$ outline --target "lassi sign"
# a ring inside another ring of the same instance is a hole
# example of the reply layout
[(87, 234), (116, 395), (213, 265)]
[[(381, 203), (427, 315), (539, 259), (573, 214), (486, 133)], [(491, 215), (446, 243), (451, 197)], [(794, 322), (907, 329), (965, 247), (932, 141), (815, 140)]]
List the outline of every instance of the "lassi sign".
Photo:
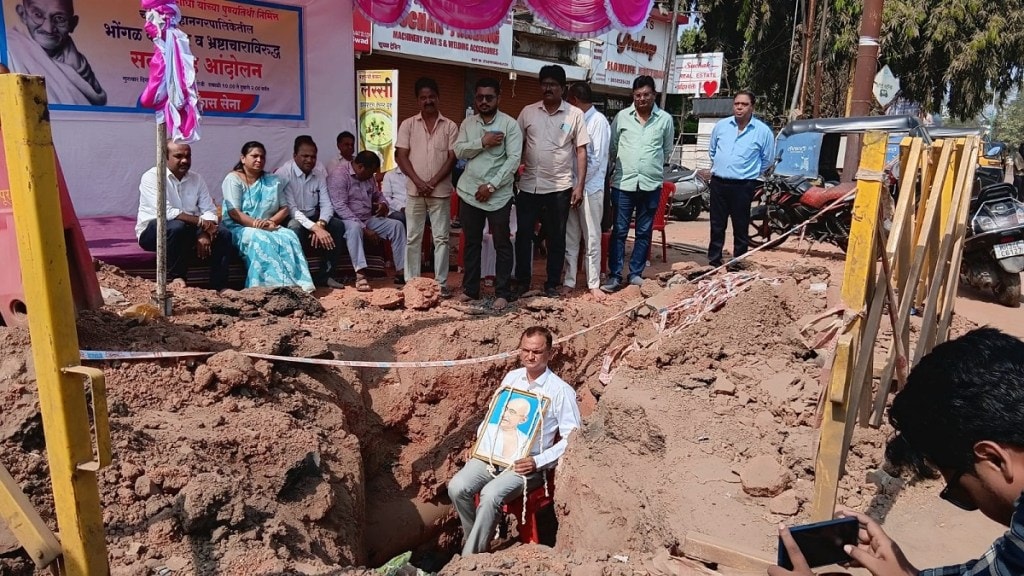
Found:
[(660, 88), (664, 77), (665, 59), (668, 50), (671, 27), (668, 23), (649, 19), (645, 28), (635, 33), (612, 31), (601, 37), (601, 41), (592, 50), (592, 67), (594, 71), (592, 82), (596, 84), (631, 88), (632, 83), (637, 76), (644, 75), (652, 76)]

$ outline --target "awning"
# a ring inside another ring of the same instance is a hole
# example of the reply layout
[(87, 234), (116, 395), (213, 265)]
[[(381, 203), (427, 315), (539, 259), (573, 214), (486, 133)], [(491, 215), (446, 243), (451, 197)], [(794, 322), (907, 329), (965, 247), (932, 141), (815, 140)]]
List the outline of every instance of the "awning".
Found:
[[(585, 38), (601, 34), (613, 28), (632, 33), (644, 28), (655, 0), (522, 0), (535, 16), (551, 27), (570, 37)], [(512, 8), (515, 0), (463, 0), (456, 2), (449, 0), (418, 0), (419, 4), (434, 18), (450, 29), (463, 32), (480, 33), (494, 31), (501, 25)], [(374, 22), (386, 26), (395, 26), (403, 20), (410, 10), (411, 0), (353, 0), (355, 6)]]

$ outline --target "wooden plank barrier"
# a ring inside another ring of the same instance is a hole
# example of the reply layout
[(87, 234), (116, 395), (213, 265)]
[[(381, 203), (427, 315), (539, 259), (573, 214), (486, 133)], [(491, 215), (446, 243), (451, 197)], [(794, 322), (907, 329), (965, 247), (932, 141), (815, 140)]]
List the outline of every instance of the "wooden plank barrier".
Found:
[[(884, 159), (888, 134), (871, 131), (864, 135), (857, 179), (858, 184), (841, 293), (844, 322), (837, 338), (829, 381), (825, 383), (824, 412), (815, 464), (815, 483), (811, 520), (831, 519), (836, 502), (839, 482), (858, 417), (862, 425), (880, 426), (895, 373), (902, 382), (909, 367), (938, 344), (948, 339), (980, 139), (975, 136), (953, 140), (928, 141), (907, 137), (901, 142), (899, 192), (888, 231), (881, 215)], [(877, 389), (873, 388), (873, 367), (878, 346), (884, 349), (882, 368)], [(910, 344), (911, 314), (922, 315), (922, 327), (914, 346)], [(886, 326), (891, 335), (880, 339)]]

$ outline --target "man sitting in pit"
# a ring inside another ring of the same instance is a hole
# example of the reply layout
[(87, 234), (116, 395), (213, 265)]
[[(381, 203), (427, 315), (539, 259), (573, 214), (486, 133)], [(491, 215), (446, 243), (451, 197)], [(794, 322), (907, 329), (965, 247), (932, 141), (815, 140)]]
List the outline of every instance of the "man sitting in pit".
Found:
[[(511, 467), (493, 466), (481, 459), (471, 458), (449, 483), (448, 492), (460, 518), (465, 540), (462, 555), (486, 552), (503, 504), (523, 495), (524, 480), (528, 491), (543, 485), (546, 471), (554, 467), (566, 448), (571, 434), (580, 427), (580, 417), (575, 391), (547, 367), (554, 353), (552, 333), (547, 327), (533, 326), (525, 330), (521, 336), (519, 356), (522, 367), (507, 373), (498, 389), (507, 388), (527, 391), (548, 399), (542, 418), (542, 428), (528, 455), (515, 461)], [(479, 505), (474, 505), (474, 497), (479, 493)]]
[(372, 290), (364, 273), (367, 266), (364, 248), (364, 240), (376, 240), (381, 236), (390, 242), (396, 270), (394, 282), (399, 285), (404, 284), (404, 265), (406, 238), (405, 229), (401, 222), (388, 218), (389, 207), (377, 186), (374, 176), (380, 166), (380, 159), (374, 152), (364, 150), (356, 155), (350, 164), (340, 164), (328, 175), (328, 188), (334, 212), (344, 220), (346, 244), (356, 272), (356, 290), (366, 292)]
[[(191, 147), (187, 144), (179, 144), (167, 141), (167, 166), (165, 175), (167, 275), (171, 286), (184, 286), (188, 275), (189, 261), (193, 254), (210, 264), (209, 288), (217, 290), (225, 289), (228, 278), (228, 264), (234, 252), (229, 231), (218, 225), (217, 210), (205, 181), (201, 175), (191, 171)], [(140, 200), (135, 231), (140, 247), (149, 252), (157, 252), (157, 167), (153, 167), (142, 175), (139, 186)]]

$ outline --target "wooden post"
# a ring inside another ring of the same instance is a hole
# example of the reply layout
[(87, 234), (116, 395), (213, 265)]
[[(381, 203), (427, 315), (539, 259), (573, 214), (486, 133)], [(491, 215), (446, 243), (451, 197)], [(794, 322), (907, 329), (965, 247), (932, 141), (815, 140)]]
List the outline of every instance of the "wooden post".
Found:
[(156, 223), (157, 249), (156, 288), (155, 301), (158, 308), (164, 316), (171, 316), (172, 306), (171, 297), (167, 293), (167, 263), (166, 230), (167, 226), (166, 213), (167, 130), (165, 122), (157, 123), (157, 176)]
[[(98, 409), (92, 427), (78, 365), (80, 357), (65, 240), (61, 227), (52, 224), (60, 221), (61, 209), (45, 88), (41, 77), (5, 74), (0, 76), (0, 121), (4, 128), (4, 144), (8, 166), (33, 355), (36, 369), (41, 413), (65, 573), (71, 576), (95, 576), (108, 574), (109, 570), (96, 472), (109, 461), (109, 430)], [(93, 379), (96, 408), (103, 404), (102, 415), (106, 414), (101, 372), (89, 370), (89, 378)]]
[(968, 172), (963, 181), (965, 185), (959, 190), (960, 200), (960, 213), (957, 218), (954, 236), (953, 258), (950, 263), (950, 271), (946, 280), (945, 298), (941, 308), (936, 339), (936, 344), (944, 342), (948, 339), (959, 275), (970, 209), (970, 201), (977, 164), (975, 160), (981, 140), (977, 137), (972, 137), (969, 141), (964, 156)]
[(815, 465), (815, 483), (811, 519), (815, 521), (830, 519), (833, 515), (842, 465), (847, 449), (847, 429), (855, 424), (863, 381), (854, 381), (852, 363), (856, 359), (864, 324), (863, 314), (867, 304), (870, 279), (874, 273), (876, 260), (875, 243), (882, 189), (882, 179), (888, 135), (882, 132), (869, 132), (864, 135), (860, 166), (858, 172), (858, 193), (855, 201), (841, 295), (849, 320), (838, 338), (826, 400), (819, 444)]

